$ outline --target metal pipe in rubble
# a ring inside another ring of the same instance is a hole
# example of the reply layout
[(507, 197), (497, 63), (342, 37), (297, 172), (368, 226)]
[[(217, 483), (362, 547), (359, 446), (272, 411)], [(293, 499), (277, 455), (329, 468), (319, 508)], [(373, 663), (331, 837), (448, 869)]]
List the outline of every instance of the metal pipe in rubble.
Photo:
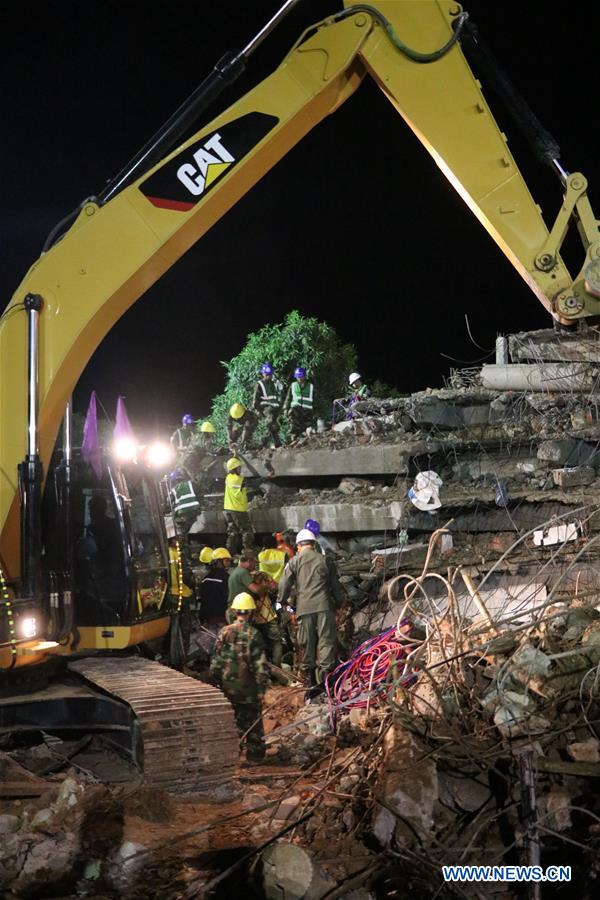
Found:
[(41, 500), (42, 468), (38, 450), (38, 402), (39, 315), (43, 306), (42, 296), (29, 293), (24, 300), (24, 307), (27, 313), (28, 323), (28, 434), (26, 459), (19, 465), (19, 479), (21, 503), (21, 572), (23, 591), (26, 597), (34, 598), (40, 596), (41, 576)]

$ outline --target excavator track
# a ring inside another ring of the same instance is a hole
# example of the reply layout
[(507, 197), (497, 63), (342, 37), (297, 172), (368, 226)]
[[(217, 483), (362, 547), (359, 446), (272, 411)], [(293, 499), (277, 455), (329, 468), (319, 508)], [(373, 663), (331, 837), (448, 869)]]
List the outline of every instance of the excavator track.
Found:
[(202, 792), (228, 782), (239, 758), (239, 740), (231, 705), (219, 690), (155, 662), (136, 657), (85, 659), (69, 663), (69, 668), (91, 684), (128, 705), (134, 713), (141, 745), (137, 747), (136, 755), (146, 783), (171, 793), (182, 794)]

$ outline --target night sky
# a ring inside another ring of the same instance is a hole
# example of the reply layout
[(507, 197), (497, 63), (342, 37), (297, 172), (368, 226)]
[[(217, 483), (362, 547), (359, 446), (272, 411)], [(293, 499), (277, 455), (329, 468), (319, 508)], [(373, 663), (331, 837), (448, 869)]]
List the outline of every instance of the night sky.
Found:
[[(466, 334), (465, 312), (476, 343), (491, 351), (496, 334), (547, 326), (547, 314), (376, 86), (368, 80), (338, 112), (320, 125), (283, 160), (120, 320), (95, 353), (76, 390), (74, 406), (83, 412), (93, 388), (112, 414), (117, 394), (124, 393), (132, 420), (153, 430), (168, 430), (183, 412), (206, 415), (212, 396), (224, 387), (221, 361), (239, 353), (247, 333), (295, 308), (331, 322), (343, 339), (357, 345), (360, 369), (370, 381), (378, 377), (406, 392), (439, 385), (451, 366), (478, 360), (484, 355)], [(242, 47), (280, 5), (278, 0), (231, 2), (100, 0), (51, 2), (13, 5), (3, 15), (1, 260), (1, 293), (7, 302), (55, 223), (113, 176), (205, 76), (226, 50)], [(513, 4), (474, 0), (464, 5), (536, 114), (561, 144), (563, 166), (588, 176), (591, 201), (600, 209), (596, 31), (590, 2), (552, 6), (545, 1)], [(247, 72), (204, 118), (207, 122), (276, 66), (305, 26), (340, 8), (328, 0), (304, 0), (250, 60)], [(550, 220), (562, 199), (558, 179), (535, 160), (484, 85), (484, 91), (534, 196)]]

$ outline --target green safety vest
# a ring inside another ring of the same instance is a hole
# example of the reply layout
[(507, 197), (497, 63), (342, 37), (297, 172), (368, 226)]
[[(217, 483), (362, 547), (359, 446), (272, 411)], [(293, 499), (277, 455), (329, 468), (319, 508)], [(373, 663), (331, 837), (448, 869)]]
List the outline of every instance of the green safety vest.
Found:
[(312, 410), (313, 406), (313, 396), (314, 388), (312, 383), (305, 383), (303, 387), (298, 381), (292, 383), (292, 397), (291, 408), (300, 407), (306, 409)]
[(175, 516), (183, 513), (181, 512), (199, 510), (200, 504), (195, 494), (192, 484), (190, 480), (178, 482), (172, 490), (173, 504)]
[(258, 385), (261, 395), (259, 399), (259, 403), (261, 407), (279, 407), (281, 402), (282, 386), (280, 382), (272, 379), (268, 381), (261, 380), (258, 381)]

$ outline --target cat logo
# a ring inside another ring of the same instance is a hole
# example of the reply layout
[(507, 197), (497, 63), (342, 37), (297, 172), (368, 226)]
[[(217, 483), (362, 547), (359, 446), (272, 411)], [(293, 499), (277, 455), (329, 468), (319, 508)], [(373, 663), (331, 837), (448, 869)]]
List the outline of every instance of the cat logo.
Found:
[(179, 212), (189, 212), (220, 182), (221, 178), (242, 162), (247, 155), (257, 146), (278, 123), (278, 119), (274, 116), (259, 112), (251, 112), (231, 121), (221, 124), (218, 129), (210, 132), (178, 153), (155, 170), (153, 174), (140, 184), (139, 189), (153, 206)]
[(209, 185), (219, 177), (235, 160), (222, 143), (220, 134), (215, 132), (193, 155), (194, 162), (186, 162), (177, 169), (177, 177), (192, 195), (199, 197)]

